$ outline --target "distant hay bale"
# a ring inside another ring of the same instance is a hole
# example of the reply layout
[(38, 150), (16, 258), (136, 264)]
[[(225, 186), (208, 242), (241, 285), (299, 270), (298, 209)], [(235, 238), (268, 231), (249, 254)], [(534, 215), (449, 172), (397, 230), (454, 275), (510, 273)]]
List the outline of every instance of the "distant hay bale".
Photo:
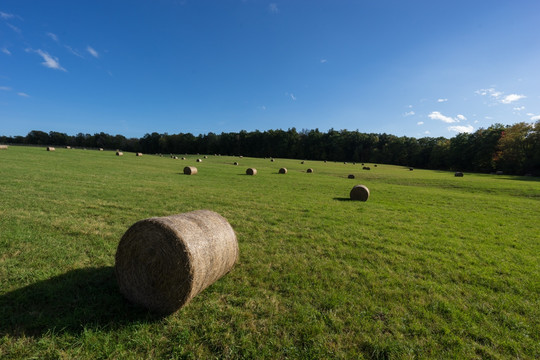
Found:
[(496, 173), (494, 174), (499, 175), (503, 175), (504, 174), (503, 171), (496, 171)]
[(463, 173), (461, 172), (455, 172), (454, 176), (457, 177), (463, 177)]
[(178, 159), (178, 157), (176, 156), (171, 157), (174, 159)]
[(195, 161), (197, 162), (202, 162), (202, 158), (201, 160), (200, 158)]
[(53, 147), (47, 147), (47, 151), (55, 151), (55, 148)]
[(369, 190), (366, 186), (362, 185), (355, 185), (350, 192), (350, 199), (352, 200), (367, 201), (369, 197), (370, 194)]
[(248, 168), (246, 171), (246, 175), (255, 175), (257, 174), (257, 170), (254, 168)]
[(65, 149), (71, 149), (71, 146), (65, 146)]
[(365, 166), (361, 169), (366, 170), (370, 170), (370, 167), (367, 167)]
[(207, 159), (209, 157), (205, 155), (204, 158), (205, 159)]
[(377, 164), (374, 164), (374, 167), (377, 167)]
[(193, 175), (197, 174), (198, 171), (196, 167), (190, 166), (185, 166), (183, 170), (184, 174), (189, 175)]
[(301, 164), (304, 164), (304, 161), (301, 161)]
[(120, 292), (130, 301), (146, 308), (153, 312), (165, 315), (173, 313), (185, 305), (198, 294), (229, 272), (237, 261), (239, 256), (239, 249), (235, 232), (227, 220), (217, 213), (207, 210), (199, 210), (165, 217), (156, 217), (138, 221), (129, 228), (120, 240), (115, 257), (115, 271)]
[(8, 149), (8, 145), (0, 145), (0, 150), (7, 150)]
[(186, 158), (184, 157), (182, 157), (181, 160), (186, 160)]
[(308, 168), (307, 171), (307, 173), (313, 173), (313, 169), (312, 168)]
[(327, 160), (324, 160), (324, 163), (327, 163)]
[(274, 159), (272, 158), (269, 160), (272, 162), (274, 162)]
[(285, 168), (280, 168), (279, 170), (279, 174), (287, 174), (288, 170)]
[(136, 153), (137, 158), (138, 157), (142, 157), (144, 155), (141, 153)]
[(103, 148), (99, 148), (99, 151), (104, 151), (104, 149)]
[(415, 169), (411, 167), (410, 166), (409, 171), (413, 171)]
[(243, 158), (243, 156), (239, 156), (239, 158)]
[(344, 164), (347, 164), (347, 162), (344, 162)]
[(234, 165), (237, 166), (238, 164), (238, 162), (234, 162)]
[(123, 152), (117, 151), (116, 154), (118, 156), (123, 156)]
[(355, 179), (355, 175), (351, 174), (349, 174), (348, 177), (348, 179)]

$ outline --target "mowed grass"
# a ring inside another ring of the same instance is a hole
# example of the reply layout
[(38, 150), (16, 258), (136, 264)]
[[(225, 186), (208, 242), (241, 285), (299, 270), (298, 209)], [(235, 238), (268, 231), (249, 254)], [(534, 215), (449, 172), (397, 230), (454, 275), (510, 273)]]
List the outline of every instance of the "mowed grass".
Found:
[[(540, 358), (540, 182), (534, 178), (472, 174), (457, 179), (452, 172), (427, 171), (380, 164), (364, 172), (361, 165), (278, 159), (259, 159), (209, 155), (201, 164), (194, 161), (201, 156), (189, 155), (185, 161), (150, 155), (139, 157), (130, 152), (119, 158), (110, 151), (56, 149), (53, 153), (42, 148), (13, 146), (0, 154), (0, 359), (35, 358), (131, 358), (135, 359), (284, 358), (412, 359), (417, 358), (500, 359), (510, 358), (529, 359)], [(139, 219), (185, 212), (208, 208), (226, 217), (237, 233), (241, 259), (234, 269), (173, 315), (161, 319), (127, 302), (118, 292), (113, 270), (116, 247), (123, 233)], [(368, 202), (348, 201), (349, 191), (356, 184), (364, 184), (372, 191)], [(198, 167), (198, 175), (185, 176), (181, 170), (189, 164)], [(244, 175), (249, 166), (259, 170), (256, 176)], [(288, 175), (278, 175), (279, 167), (287, 167)], [(356, 180), (347, 179), (347, 174), (356, 174)]]

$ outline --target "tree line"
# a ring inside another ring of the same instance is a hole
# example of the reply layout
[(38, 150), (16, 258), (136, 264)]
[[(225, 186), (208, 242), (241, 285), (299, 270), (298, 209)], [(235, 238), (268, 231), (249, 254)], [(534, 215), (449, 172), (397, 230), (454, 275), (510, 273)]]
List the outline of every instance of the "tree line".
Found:
[(540, 120), (533, 124), (520, 122), (513, 125), (494, 124), (486, 129), (482, 128), (472, 133), (461, 133), (452, 138), (436, 137), (413, 138), (404, 136), (400, 137), (387, 134), (362, 133), (358, 131), (338, 130), (331, 129), (324, 133), (317, 129), (297, 131), (294, 127), (288, 130), (244, 131), (216, 134), (212, 132), (196, 136), (190, 133), (168, 134), (151, 133), (139, 138), (127, 138), (122, 135), (112, 135), (101, 132), (93, 135), (80, 133), (74, 136), (52, 131), (48, 133), (36, 130), (31, 131), (25, 136), (6, 137), (0, 135), (0, 143), (15, 144), (65, 146), (92, 148), (119, 149), (132, 152), (171, 154), (195, 153), (290, 158), (313, 160), (319, 160), (390, 164), (429, 169), (483, 172), (503, 171), (512, 174), (527, 174), (540, 175)]

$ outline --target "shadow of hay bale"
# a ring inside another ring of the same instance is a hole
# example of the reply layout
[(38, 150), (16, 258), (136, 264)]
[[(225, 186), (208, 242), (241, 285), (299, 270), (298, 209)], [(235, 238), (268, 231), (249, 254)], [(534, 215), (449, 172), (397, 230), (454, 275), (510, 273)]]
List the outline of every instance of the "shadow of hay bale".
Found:
[(92, 326), (118, 328), (131, 323), (143, 321), (155, 321), (161, 318), (144, 309), (130, 304), (119, 292), (113, 267), (100, 267), (73, 270), (61, 275), (44, 280), (4, 294), (0, 296), (0, 337), (8, 334), (12, 336), (38, 336), (51, 331), (58, 333), (80, 333), (85, 327)]

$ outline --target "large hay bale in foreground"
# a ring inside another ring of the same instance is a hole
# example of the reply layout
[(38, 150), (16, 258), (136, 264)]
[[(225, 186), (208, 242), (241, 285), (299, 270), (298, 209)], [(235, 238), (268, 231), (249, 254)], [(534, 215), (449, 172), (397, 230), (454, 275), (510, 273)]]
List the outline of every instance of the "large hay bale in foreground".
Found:
[(313, 169), (312, 168), (308, 168), (307, 171), (307, 173), (313, 173)]
[(463, 173), (461, 172), (455, 172), (455, 177), (463, 177)]
[(55, 151), (55, 148), (53, 147), (47, 147), (47, 151)]
[(350, 192), (350, 199), (352, 200), (367, 201), (369, 197), (370, 194), (369, 190), (366, 186), (362, 185), (355, 185)]
[(279, 170), (279, 174), (287, 174), (288, 170), (285, 168), (280, 168)]
[(193, 175), (197, 174), (198, 171), (196, 167), (190, 166), (185, 166), (183, 170), (184, 174), (189, 175)]
[(123, 236), (118, 246), (115, 258), (115, 270), (120, 292), (131, 302), (143, 306), (156, 313), (165, 314), (173, 313), (189, 302), (195, 296), (230, 271), (238, 258), (239, 250), (235, 232), (225, 218), (214, 212), (207, 210), (200, 210), (166, 217), (158, 217), (141, 220), (130, 227)]
[(8, 149), (8, 145), (0, 145), (0, 150), (7, 150)]
[(117, 151), (116, 154), (118, 156), (123, 156), (123, 152)]
[(248, 168), (246, 171), (246, 175), (255, 175), (257, 174), (257, 170), (254, 168)]

